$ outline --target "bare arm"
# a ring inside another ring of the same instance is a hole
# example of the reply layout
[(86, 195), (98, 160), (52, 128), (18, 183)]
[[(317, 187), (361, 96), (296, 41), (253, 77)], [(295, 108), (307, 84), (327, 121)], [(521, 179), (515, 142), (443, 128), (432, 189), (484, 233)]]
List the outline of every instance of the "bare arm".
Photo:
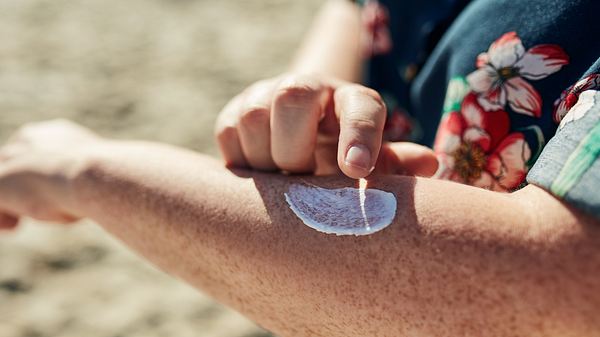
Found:
[(353, 185), (356, 181), (340, 177), (294, 177), (245, 171), (230, 172), (210, 157), (165, 145), (143, 142), (108, 141), (70, 123), (60, 121), (31, 125), (18, 132), (0, 153), (0, 228), (14, 225), (17, 216), (32, 216), (39, 219), (66, 221), (79, 217), (90, 217), (148, 259), (250, 317), (282, 336), (596, 336), (600, 331), (597, 313), (600, 308), (600, 230), (597, 223), (570, 209), (533, 185), (509, 196), (453, 183), (413, 177), (381, 176), (370, 179), (370, 186), (395, 193), (399, 206), (394, 222), (382, 232), (363, 237), (338, 237), (319, 233), (302, 224), (286, 206), (283, 194), (291, 183), (306, 182), (325, 187)]
[(71, 206), (79, 215), (90, 217), (162, 268), (179, 276), (282, 336), (321, 336), (480, 335), (483, 330), (490, 336), (524, 335), (529, 336), (575, 336), (596, 335), (600, 330), (597, 313), (600, 308), (600, 230), (590, 220), (576, 214), (538, 188), (531, 186), (513, 195), (505, 195), (447, 182), (407, 177), (377, 177), (370, 181), (371, 186), (393, 192), (399, 201), (395, 222), (385, 231), (366, 237), (338, 237), (319, 233), (303, 225), (286, 206), (283, 194), (290, 183), (304, 181), (326, 187), (353, 185), (354, 181), (341, 178), (290, 177), (243, 171), (230, 172), (208, 157), (162, 145), (134, 142), (111, 142), (95, 148), (92, 163), (75, 182), (75, 203)]

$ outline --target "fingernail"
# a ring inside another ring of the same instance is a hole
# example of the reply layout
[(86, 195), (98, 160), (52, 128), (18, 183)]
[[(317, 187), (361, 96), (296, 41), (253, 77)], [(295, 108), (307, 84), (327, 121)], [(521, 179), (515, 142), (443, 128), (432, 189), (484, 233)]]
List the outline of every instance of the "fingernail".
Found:
[(356, 167), (370, 172), (374, 168), (371, 164), (371, 154), (369, 150), (365, 146), (361, 145), (354, 145), (350, 147), (346, 154), (345, 163), (347, 165)]

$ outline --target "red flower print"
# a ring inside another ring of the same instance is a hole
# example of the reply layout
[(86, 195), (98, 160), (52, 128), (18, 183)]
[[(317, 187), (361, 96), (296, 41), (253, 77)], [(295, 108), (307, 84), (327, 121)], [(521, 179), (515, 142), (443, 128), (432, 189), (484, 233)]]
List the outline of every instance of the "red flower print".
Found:
[(542, 100), (538, 92), (527, 80), (540, 80), (558, 71), (569, 62), (569, 57), (560, 46), (547, 44), (535, 46), (526, 51), (518, 35), (514, 31), (505, 34), (493, 43), (488, 51), (479, 55), (476, 62), (478, 69), (466, 77), (472, 90), (478, 93), (478, 100), (481, 106), (487, 111), (505, 109), (507, 102), (515, 112), (536, 117), (541, 117)]
[(579, 95), (577, 102), (568, 112), (561, 121), (558, 128), (560, 130), (568, 124), (576, 121), (586, 116), (586, 115), (594, 106), (598, 105), (598, 101), (595, 97), (599, 91), (595, 90), (586, 90)]
[(600, 89), (600, 74), (592, 74), (587, 76), (561, 93), (561, 97), (554, 102), (554, 112), (553, 117), (556, 123), (560, 123), (570, 109), (577, 103), (582, 92), (589, 90), (596, 90)]
[(460, 112), (456, 111), (446, 114), (442, 120), (436, 138), (434, 148), (440, 162), (440, 168), (437, 174), (438, 178), (451, 180), (497, 191), (510, 191), (515, 189), (524, 181), (527, 170), (527, 162), (531, 157), (531, 151), (521, 132), (509, 133), (510, 121), (507, 112), (502, 110), (488, 112), (479, 104), (477, 95), (472, 92), (465, 97), (461, 106)]
[(391, 51), (393, 45), (389, 28), (389, 15), (387, 9), (376, 0), (368, 0), (364, 6), (362, 12), (362, 19), (365, 30), (363, 37), (363, 52), (365, 57), (372, 57), (370, 56), (385, 54)]

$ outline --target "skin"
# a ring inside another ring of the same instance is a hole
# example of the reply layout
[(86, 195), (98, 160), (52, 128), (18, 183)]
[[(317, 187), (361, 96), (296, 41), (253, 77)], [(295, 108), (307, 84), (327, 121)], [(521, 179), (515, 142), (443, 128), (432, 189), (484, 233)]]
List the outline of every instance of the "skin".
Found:
[(329, 1), (317, 17), (288, 73), (254, 83), (230, 101), (220, 114), (215, 129), (216, 139), (224, 160), (230, 167), (247, 168), (269, 172), (280, 171), (326, 175), (342, 173), (351, 178), (365, 178), (375, 169), (382, 174), (406, 173), (429, 177), (436, 171), (438, 163), (431, 149), (415, 144), (381, 143), (386, 113), (385, 105), (378, 92), (356, 83), (362, 72), (362, 59), (360, 51), (361, 26), (358, 7), (347, 1)]
[[(230, 166), (239, 158), (247, 169), (227, 169), (215, 159), (175, 147), (147, 142), (107, 140), (67, 121), (55, 121), (23, 126), (0, 151), (0, 227), (13, 228), (21, 216), (64, 223), (88, 216), (149, 260), (244, 314), (281, 336), (599, 336), (600, 282), (600, 229), (598, 221), (560, 202), (545, 191), (532, 184), (513, 194), (503, 194), (445, 181), (389, 173), (431, 174), (430, 151), (410, 143), (384, 144), (379, 151), (375, 173), (368, 177), (368, 186), (395, 193), (399, 207), (393, 223), (383, 231), (364, 237), (340, 237), (318, 233), (300, 222), (286, 204), (283, 195), (291, 183), (307, 183), (330, 188), (356, 185), (356, 181), (343, 176), (293, 176), (255, 170), (286, 170), (272, 142), (280, 140), (271, 125), (280, 106), (267, 103), (268, 123), (241, 125), (238, 117), (216, 127), (220, 145)], [(320, 139), (322, 123), (313, 111), (313, 92), (331, 92), (324, 100), (336, 107), (329, 115), (340, 119), (337, 149), (359, 138), (368, 146), (378, 145), (379, 127), (370, 126), (371, 136), (361, 133), (363, 124), (344, 124), (344, 118), (364, 113), (364, 118), (376, 118), (381, 107), (374, 92), (347, 83), (351, 68), (337, 69), (332, 83), (322, 73), (297, 75), (314, 86), (300, 95), (307, 107), (294, 112), (307, 115), (297, 125)], [(315, 166), (301, 167), (318, 174), (320, 161), (350, 176), (369, 174), (346, 167), (338, 150), (324, 154), (316, 144), (307, 157), (314, 155)], [(263, 137), (262, 150), (254, 152), (244, 141), (256, 126), (255, 137)], [(284, 76), (273, 83), (277, 93), (288, 93), (280, 87), (292, 80)], [(274, 167), (255, 167), (257, 162), (267, 163), (270, 158)], [(327, 44), (307, 48), (327, 52)], [(348, 99), (345, 89), (357, 91)], [(336, 1), (338, 8), (353, 8)], [(298, 162), (309, 163), (303, 153)], [(298, 102), (289, 105), (298, 110)]]
[(291, 183), (308, 183), (330, 188), (355, 185), (356, 181), (339, 176), (289, 176), (244, 170), (227, 170), (217, 160), (189, 151), (155, 143), (103, 139), (65, 120), (25, 126), (0, 152), (0, 210), (14, 219), (25, 216), (62, 223), (87, 216), (161, 268), (181, 278), (282, 336), (481, 336), (484, 330), (486, 336), (594, 336), (600, 334), (600, 323), (597, 319), (600, 303), (600, 228), (595, 220), (561, 203), (543, 190), (531, 185), (514, 194), (503, 194), (439, 180), (404, 176), (376, 175), (368, 178), (369, 187), (390, 191), (398, 198), (398, 211), (394, 221), (387, 229), (367, 237), (340, 237), (319, 233), (302, 224), (286, 205), (283, 194)]

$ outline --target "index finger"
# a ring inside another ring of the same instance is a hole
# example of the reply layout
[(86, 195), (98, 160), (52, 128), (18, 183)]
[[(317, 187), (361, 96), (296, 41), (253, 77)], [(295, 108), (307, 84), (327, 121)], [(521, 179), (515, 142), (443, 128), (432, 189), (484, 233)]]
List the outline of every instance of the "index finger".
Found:
[(366, 177), (372, 172), (378, 157), (382, 142), (383, 132), (386, 116), (386, 107), (380, 95), (374, 90), (358, 85), (347, 85), (337, 89), (334, 95), (336, 113), (340, 121), (340, 132), (338, 150), (338, 164), (343, 173), (352, 178), (356, 179)]

